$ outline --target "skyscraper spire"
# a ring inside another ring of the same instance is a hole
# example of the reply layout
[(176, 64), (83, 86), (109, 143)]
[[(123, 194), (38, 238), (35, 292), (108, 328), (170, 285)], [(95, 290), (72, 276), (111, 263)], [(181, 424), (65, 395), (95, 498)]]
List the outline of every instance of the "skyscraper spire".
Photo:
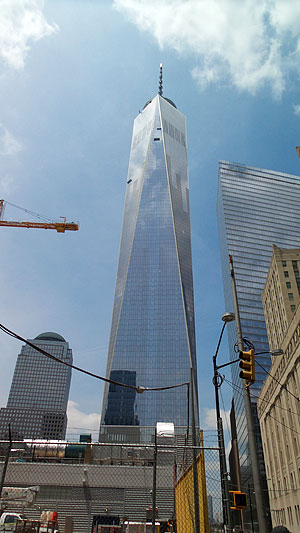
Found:
[(159, 85), (158, 95), (163, 96), (163, 89), (162, 72), (162, 62), (160, 65)]

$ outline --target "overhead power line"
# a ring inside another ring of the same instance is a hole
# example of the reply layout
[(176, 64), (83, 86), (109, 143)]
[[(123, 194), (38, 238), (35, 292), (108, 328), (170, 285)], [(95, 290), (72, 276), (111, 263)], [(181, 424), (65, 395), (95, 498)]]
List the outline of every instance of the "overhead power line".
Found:
[(295, 429), (290, 427), (291, 426), (288, 426), (279, 420), (269, 413), (268, 412), (268, 416), (274, 420), (278, 423), (280, 424), (284, 427), (297, 434), (300, 435), (300, 432), (296, 431)]
[(139, 393), (150, 391), (159, 391), (171, 389), (189, 385), (189, 382), (180, 383), (168, 386), (156, 387), (150, 387), (136, 386), (118, 382), (98, 375), (82, 368), (62, 360), (46, 351), (41, 348), (33, 343), (32, 343), (6, 327), (2, 324), (0, 324), (0, 328), (3, 332), (20, 341), (23, 342), (42, 354), (51, 359), (59, 363), (85, 374), (105, 382), (113, 384), (119, 386), (132, 389)]
[(270, 373), (266, 368), (257, 361), (257, 358), (256, 360), (256, 364), (262, 368), (271, 378), (283, 388), (292, 396), (299, 402), (300, 401), (298, 397), (292, 393), (289, 389), (287, 389), (286, 385), (281, 383), (280, 381), (271, 374)]
[[(260, 401), (269, 405), (271, 405), (277, 408), (287, 412), (296, 416), (300, 416), (300, 415), (299, 411), (297, 414), (296, 412), (281, 406), (271, 401), (266, 400), (257, 395), (252, 394), (251, 396), (256, 399), (260, 399)], [(241, 391), (242, 391), (242, 387), (240, 387), (237, 385), (233, 383), (226, 378), (224, 378), (224, 380), (232, 388), (236, 387), (235, 388), (238, 392)]]
[[(268, 416), (269, 416), (277, 422), (282, 425), (288, 429), (292, 432), (297, 434), (300, 435), (300, 432), (297, 431), (289, 426), (286, 425), (269, 413), (268, 412)], [(241, 395), (242, 397), (242, 393), (239, 389), (243, 390), (242, 389), (236, 385), (230, 382), (229, 380), (225, 379), (226, 382), (230, 385), (233, 390), (235, 389), (237, 393)], [(275, 405), (270, 402), (266, 402), (269, 403), (274, 406)]]

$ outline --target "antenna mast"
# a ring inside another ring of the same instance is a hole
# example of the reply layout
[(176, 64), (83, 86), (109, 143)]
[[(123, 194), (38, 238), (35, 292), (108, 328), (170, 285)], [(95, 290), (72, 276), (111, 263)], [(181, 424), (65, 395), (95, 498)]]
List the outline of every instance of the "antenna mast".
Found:
[(163, 96), (163, 87), (162, 70), (162, 62), (160, 65), (159, 85), (158, 95)]

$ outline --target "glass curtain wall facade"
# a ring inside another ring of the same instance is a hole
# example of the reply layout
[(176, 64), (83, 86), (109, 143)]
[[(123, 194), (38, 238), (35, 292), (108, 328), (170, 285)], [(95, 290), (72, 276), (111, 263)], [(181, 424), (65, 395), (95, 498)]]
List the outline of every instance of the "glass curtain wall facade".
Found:
[[(25, 345), (18, 356), (6, 408), (0, 409), (0, 438), (8, 438), (8, 424), (11, 425), (13, 439), (33, 438), (52, 439), (65, 439), (67, 420), (66, 412), (71, 378), (71, 368), (54, 361), (37, 351), (29, 345)], [(71, 364), (73, 363), (72, 351), (63, 337), (56, 333), (47, 332), (38, 336), (30, 342), (62, 360)]]
[[(106, 374), (108, 378), (135, 386), (152, 387), (162, 387), (190, 381), (190, 366), (196, 371), (193, 288), (190, 225), (189, 194), (185, 118), (172, 101), (158, 95), (147, 103), (134, 121), (119, 258)], [(154, 426), (157, 421), (173, 422), (177, 426), (187, 425), (187, 386), (165, 391), (156, 391), (137, 394), (135, 390), (106, 383), (104, 392), (101, 425)]]
[[(228, 255), (232, 255), (233, 259), (243, 337), (247, 338), (254, 344), (256, 352), (269, 351), (267, 335), (261, 297), (269, 268), (274, 244), (282, 248), (300, 247), (300, 178), (292, 175), (221, 161), (219, 165), (219, 179), (217, 208), (225, 302), (226, 311), (233, 311), (232, 291)], [(242, 480), (248, 483), (251, 475), (248, 446), (246, 420), (238, 365), (232, 365), (233, 392), (236, 418), (237, 433)], [(256, 382), (250, 389), (255, 415), (257, 397), (267, 374), (256, 364)], [(236, 359), (234, 347), (236, 341), (235, 322), (227, 325), (231, 358)], [(271, 362), (269, 354), (255, 357), (268, 371)], [(261, 451), (259, 426), (256, 418), (257, 443)], [(260, 450), (261, 465), (263, 470), (263, 456)]]

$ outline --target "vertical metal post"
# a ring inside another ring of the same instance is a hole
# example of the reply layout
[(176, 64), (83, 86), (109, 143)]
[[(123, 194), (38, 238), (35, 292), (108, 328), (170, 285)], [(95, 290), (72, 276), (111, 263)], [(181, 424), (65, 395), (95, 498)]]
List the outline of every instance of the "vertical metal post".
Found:
[(3, 467), (2, 472), (2, 474), (0, 484), (0, 499), (2, 495), (2, 492), (5, 480), (6, 473), (10, 455), (10, 452), (12, 447), (12, 443), (11, 428), (10, 424), (8, 424), (9, 434), (9, 442)]
[(194, 374), (192, 366), (190, 372), (190, 384), (191, 402), (192, 434), (193, 456), (193, 471), (194, 493), (194, 516), (195, 514), (194, 531), (196, 533), (200, 533), (200, 523), (199, 500), (199, 490), (198, 479), (197, 456), (197, 450), (196, 448), (198, 444), (196, 436), (195, 415), (195, 408), (194, 393), (195, 389), (194, 382)]
[[(240, 465), (239, 461), (238, 448), (237, 441), (236, 439), (232, 442), (232, 446), (234, 451), (235, 465), (236, 465), (237, 483), (237, 487), (241, 492), (241, 482)], [(245, 528), (244, 519), (244, 510), (242, 509), (240, 510), (241, 518), (241, 526), (243, 532)]]
[(155, 533), (156, 512), (156, 487), (157, 467), (157, 429), (155, 425), (155, 444), (154, 448), (153, 465), (153, 477), (152, 498), (152, 533)]
[[(243, 392), (248, 434), (248, 440), (252, 471), (254, 485), (257, 514), (260, 533), (268, 533), (266, 516), (264, 508), (264, 500), (257, 452), (254, 425), (253, 416), (250, 395), (249, 388), (243, 379)], [(232, 286), (233, 301), (234, 301), (235, 317), (236, 331), (239, 352), (244, 350), (243, 342), (238, 303), (232, 256), (229, 254), (230, 271)]]
[(229, 489), (227, 469), (226, 461), (224, 437), (223, 425), (221, 416), (220, 412), (219, 397), (218, 370), (216, 361), (219, 348), (223, 334), (227, 322), (224, 322), (219, 339), (215, 355), (213, 357), (214, 378), (213, 381), (215, 392), (216, 413), (217, 421), (218, 440), (219, 452), (220, 473), (221, 481), (222, 499), (223, 515), (223, 519), (224, 525), (228, 526), (227, 532), (232, 530), (232, 517), (230, 508), (229, 493)]

